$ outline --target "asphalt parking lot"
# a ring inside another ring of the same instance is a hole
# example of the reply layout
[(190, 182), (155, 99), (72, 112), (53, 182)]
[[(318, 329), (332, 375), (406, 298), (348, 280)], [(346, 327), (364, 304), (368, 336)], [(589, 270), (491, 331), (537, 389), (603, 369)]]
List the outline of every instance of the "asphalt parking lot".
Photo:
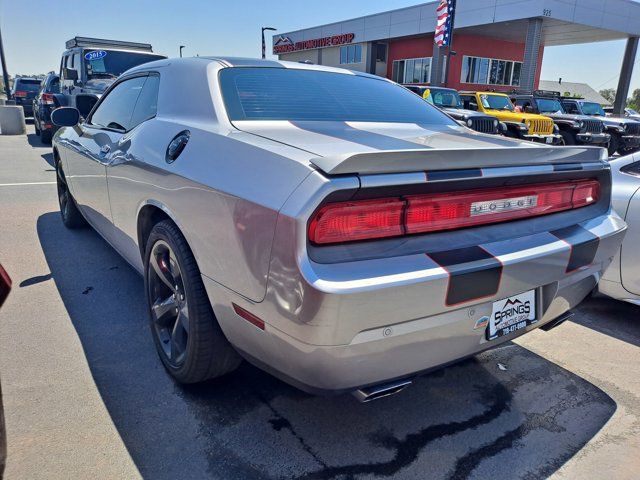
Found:
[(254, 479), (297, 478), (498, 479), (583, 478), (632, 479), (640, 472), (640, 308), (604, 299), (590, 299), (577, 309), (575, 318), (547, 333), (538, 330), (508, 345), (420, 379), (401, 394), (363, 405), (349, 395), (331, 398), (311, 397), (246, 364), (228, 377), (189, 388), (176, 385), (164, 371), (156, 355), (148, 329), (141, 278), (92, 230), (70, 231), (63, 227), (58, 212), (51, 146), (42, 146), (30, 127), (27, 137), (0, 137), (0, 260), (14, 280), (14, 290), (0, 314), (0, 367), (8, 440), (7, 479), (68, 478), (187, 478)]

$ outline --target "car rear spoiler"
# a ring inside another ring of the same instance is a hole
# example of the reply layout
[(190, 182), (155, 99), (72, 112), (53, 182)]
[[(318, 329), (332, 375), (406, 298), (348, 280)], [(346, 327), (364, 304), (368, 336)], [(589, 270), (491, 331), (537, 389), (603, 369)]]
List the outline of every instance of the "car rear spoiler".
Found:
[(534, 146), (530, 147), (469, 149), (438, 149), (400, 150), (347, 154), (313, 158), (310, 162), (328, 175), (347, 174), (370, 174), (469, 169), (526, 165), (548, 165), (568, 163), (600, 163), (608, 158), (606, 149), (598, 147), (569, 147)]

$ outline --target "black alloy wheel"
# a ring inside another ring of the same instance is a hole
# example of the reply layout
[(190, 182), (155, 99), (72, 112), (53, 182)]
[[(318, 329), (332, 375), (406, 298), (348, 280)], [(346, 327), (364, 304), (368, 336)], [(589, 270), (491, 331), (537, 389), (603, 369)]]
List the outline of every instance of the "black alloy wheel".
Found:
[(154, 332), (167, 362), (174, 368), (178, 368), (184, 363), (187, 352), (189, 336), (189, 310), (182, 273), (175, 254), (167, 242), (158, 239), (152, 247), (148, 264), (148, 293), (150, 301), (152, 321)]
[(76, 205), (75, 201), (69, 190), (65, 175), (60, 161), (58, 161), (56, 167), (56, 178), (59, 206), (63, 222), (66, 227), (70, 229), (76, 229), (85, 226), (86, 222), (84, 218)]
[(241, 358), (225, 337), (214, 313), (198, 267), (188, 243), (174, 222), (167, 219), (156, 224), (152, 229), (146, 242), (145, 259), (145, 289), (153, 339), (162, 363), (173, 378), (181, 383), (194, 383), (223, 375), (235, 369), (241, 363)]

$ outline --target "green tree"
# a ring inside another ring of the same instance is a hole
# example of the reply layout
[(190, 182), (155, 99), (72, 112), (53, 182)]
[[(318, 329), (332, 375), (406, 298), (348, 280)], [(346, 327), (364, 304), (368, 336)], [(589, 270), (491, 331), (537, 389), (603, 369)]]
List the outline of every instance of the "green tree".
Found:
[(599, 94), (612, 104), (614, 103), (616, 94), (616, 89), (612, 88), (608, 88), (599, 91)]
[(631, 99), (630, 97), (627, 101), (627, 106), (635, 110), (640, 109), (640, 89), (635, 89), (632, 94)]

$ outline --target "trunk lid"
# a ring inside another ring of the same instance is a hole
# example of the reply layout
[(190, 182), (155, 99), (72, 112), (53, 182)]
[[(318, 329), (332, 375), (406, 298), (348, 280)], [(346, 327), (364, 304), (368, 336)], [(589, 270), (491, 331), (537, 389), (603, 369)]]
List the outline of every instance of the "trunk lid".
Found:
[(233, 123), (240, 130), (312, 153), (311, 163), (327, 174), (366, 174), (450, 170), (525, 165), (546, 165), (583, 162), (602, 162), (605, 150), (597, 147), (553, 147), (472, 132), (465, 128), (456, 126), (379, 123), (335, 122), (243, 121)]

